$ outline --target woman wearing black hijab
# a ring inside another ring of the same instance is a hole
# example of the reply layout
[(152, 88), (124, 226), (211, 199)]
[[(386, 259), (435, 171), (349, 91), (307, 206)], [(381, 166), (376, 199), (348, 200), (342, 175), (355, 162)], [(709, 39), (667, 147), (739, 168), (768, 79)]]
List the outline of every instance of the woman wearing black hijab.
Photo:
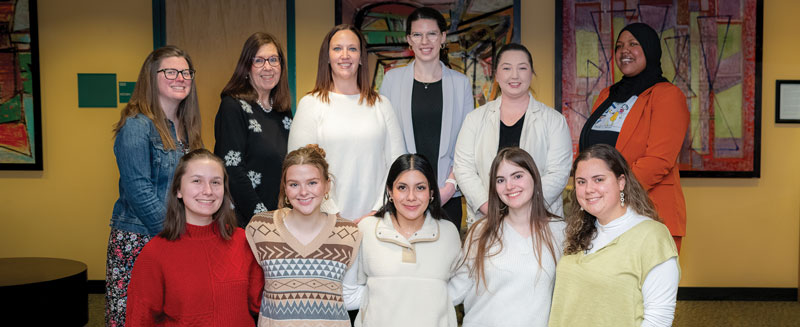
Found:
[(663, 77), (661, 67), (661, 49), (659, 36), (651, 27), (643, 23), (632, 23), (621, 30), (615, 45), (615, 63), (624, 76), (621, 80), (600, 93), (593, 107), (593, 112), (587, 120), (580, 134), (579, 147), (581, 151), (595, 144), (602, 143), (614, 146), (630, 164), (634, 174), (648, 193), (655, 206), (660, 217), (669, 229), (679, 250), (682, 238), (685, 234), (686, 213), (685, 204), (680, 182), (677, 160), (690, 120), (685, 96), (681, 90)]

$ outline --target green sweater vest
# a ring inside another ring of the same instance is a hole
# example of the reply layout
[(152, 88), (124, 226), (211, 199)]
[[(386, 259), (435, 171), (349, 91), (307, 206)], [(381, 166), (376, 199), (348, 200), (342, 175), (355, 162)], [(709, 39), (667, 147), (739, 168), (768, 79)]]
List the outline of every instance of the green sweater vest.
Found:
[(666, 226), (656, 221), (646, 220), (636, 225), (597, 251), (588, 255), (583, 252), (562, 257), (557, 266), (555, 287), (550, 316), (549, 326), (640, 326), (644, 318), (642, 286), (647, 275), (652, 268), (679, 254)]

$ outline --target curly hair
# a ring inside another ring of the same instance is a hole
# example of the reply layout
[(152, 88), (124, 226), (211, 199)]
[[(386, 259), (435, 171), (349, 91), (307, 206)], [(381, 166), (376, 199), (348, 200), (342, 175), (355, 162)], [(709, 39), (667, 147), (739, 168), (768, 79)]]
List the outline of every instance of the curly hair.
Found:
[[(624, 193), (626, 206), (641, 215), (660, 221), (654, 206), (647, 193), (636, 178), (624, 157), (612, 146), (605, 144), (596, 144), (579, 153), (573, 164), (571, 175), (574, 179), (578, 164), (589, 159), (598, 159), (604, 162), (609, 169), (617, 178), (621, 177), (625, 179)], [(566, 236), (566, 242), (564, 251), (567, 255), (590, 249), (590, 243), (597, 233), (595, 222), (597, 218), (581, 208), (577, 200), (576, 188), (573, 188), (569, 193), (565, 216), (567, 221)]]

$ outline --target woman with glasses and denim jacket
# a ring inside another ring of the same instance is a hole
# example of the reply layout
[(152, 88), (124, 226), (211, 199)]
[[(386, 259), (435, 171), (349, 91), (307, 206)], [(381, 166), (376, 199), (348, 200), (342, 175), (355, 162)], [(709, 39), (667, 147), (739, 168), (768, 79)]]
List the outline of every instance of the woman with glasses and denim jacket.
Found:
[(391, 70), (386, 73), (379, 92), (388, 98), (392, 104), (402, 130), (407, 152), (423, 154), (428, 159), (435, 170), (443, 207), (450, 221), (460, 230), (462, 217), (461, 194), (457, 189), (453, 166), (456, 139), (466, 115), (475, 108), (470, 80), (464, 75), (449, 68), (446, 47), (447, 25), (444, 17), (437, 10), (427, 7), (421, 7), (412, 12), (406, 20), (406, 39), (415, 59), (408, 65)]
[(224, 160), (227, 172), (230, 177), (230, 187), (239, 226), (245, 227), (253, 215), (270, 210), (277, 210), (281, 171), (281, 165), (287, 153), (287, 142), (292, 119), (286, 64), (283, 48), (276, 38), (268, 33), (256, 32), (246, 40), (233, 75), (221, 93), (221, 103), (215, 119), (215, 154)]
[(162, 230), (166, 209), (166, 197), (175, 168), (181, 156), (190, 150), (202, 148), (200, 116), (194, 80), (194, 69), (191, 59), (185, 51), (173, 46), (167, 46), (155, 50), (149, 54), (143, 64), (132, 96), (126, 107), (122, 110), (120, 119), (114, 126), (114, 152), (119, 171), (119, 197), (114, 206), (110, 225), (111, 229), (107, 254), (106, 289), (106, 326), (125, 326), (127, 288), (134, 262), (146, 243)]

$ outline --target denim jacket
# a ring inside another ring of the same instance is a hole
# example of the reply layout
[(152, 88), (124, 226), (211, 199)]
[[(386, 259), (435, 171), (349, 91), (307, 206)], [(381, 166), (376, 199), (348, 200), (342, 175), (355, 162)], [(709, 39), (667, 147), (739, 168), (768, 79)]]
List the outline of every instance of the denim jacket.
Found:
[[(155, 236), (162, 230), (166, 212), (166, 198), (175, 169), (180, 158), (184, 153), (179, 150), (165, 150), (158, 132), (153, 122), (142, 114), (127, 118), (115, 139), (114, 149), (120, 177), (119, 182), (119, 198), (114, 205), (110, 226), (116, 229), (146, 235)], [(176, 133), (173, 123), (167, 121), (172, 137), (176, 140)]]

